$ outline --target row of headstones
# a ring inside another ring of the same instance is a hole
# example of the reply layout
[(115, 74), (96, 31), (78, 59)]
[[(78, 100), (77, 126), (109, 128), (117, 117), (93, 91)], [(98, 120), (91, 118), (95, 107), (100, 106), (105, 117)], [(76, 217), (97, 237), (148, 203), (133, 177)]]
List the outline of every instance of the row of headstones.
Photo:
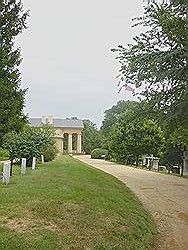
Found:
[[(10, 161), (6, 161), (8, 162), (4, 162), (3, 167), (3, 169), (2, 182), (7, 185), (8, 183), (9, 185), (10, 179), (10, 169), (11, 165)], [(24, 175), (26, 174), (26, 158), (22, 158), (21, 161), (21, 174)], [(36, 157), (33, 157), (32, 162), (32, 170), (35, 170), (36, 164)], [(44, 157), (45, 156), (41, 155), (41, 161), (43, 165), (44, 162)]]

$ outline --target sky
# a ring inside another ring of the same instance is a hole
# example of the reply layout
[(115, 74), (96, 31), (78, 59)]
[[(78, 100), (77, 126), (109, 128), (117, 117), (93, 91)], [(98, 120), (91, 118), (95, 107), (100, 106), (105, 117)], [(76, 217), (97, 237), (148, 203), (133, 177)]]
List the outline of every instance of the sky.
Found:
[(22, 0), (25, 9), (30, 11), (30, 16), (27, 22), (29, 27), (16, 39), (16, 44), (21, 48), (23, 60), (20, 69), (22, 76), (22, 88), (28, 88), (25, 105), (25, 112), (31, 117), (38, 117), (52, 115), (57, 118), (76, 117), (83, 119), (89, 119), (99, 126), (103, 120), (104, 111), (110, 108), (120, 100), (124, 100), (133, 99), (131, 92), (123, 91), (118, 95), (117, 78), (119, 66), (114, 54), (109, 49), (115, 48), (120, 44), (125, 45), (132, 42), (132, 38), (141, 31), (137, 28), (132, 28), (132, 18), (140, 16), (143, 10), (143, 0), (133, 0), (129, 1), (123, 0), (55, 0), (51, 1), (47, 0)]

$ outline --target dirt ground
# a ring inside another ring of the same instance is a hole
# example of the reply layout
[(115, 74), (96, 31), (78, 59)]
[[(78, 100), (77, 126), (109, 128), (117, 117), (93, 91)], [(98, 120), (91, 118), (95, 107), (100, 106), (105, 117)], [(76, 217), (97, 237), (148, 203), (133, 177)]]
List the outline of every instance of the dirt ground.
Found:
[(158, 226), (159, 236), (156, 245), (153, 249), (162, 250), (188, 250), (188, 179), (153, 172), (134, 168), (107, 162), (103, 160), (98, 160), (90, 159), (90, 156), (83, 155), (81, 156), (74, 156), (79, 160), (108, 173), (116, 177), (127, 185), (137, 196), (143, 204), (153, 216)]

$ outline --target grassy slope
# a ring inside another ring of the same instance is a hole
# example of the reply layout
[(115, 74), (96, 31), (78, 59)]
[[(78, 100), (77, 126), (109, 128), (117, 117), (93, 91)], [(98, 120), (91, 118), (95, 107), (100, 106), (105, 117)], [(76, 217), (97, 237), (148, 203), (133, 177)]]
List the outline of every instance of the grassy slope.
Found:
[(131, 249), (146, 249), (152, 239), (155, 232), (155, 227), (152, 219), (131, 191), (123, 184), (115, 178), (69, 157), (65, 156), (53, 162), (46, 164), (33, 171), (27, 171), (27, 175), (22, 177), (17, 173), (12, 177), (10, 185), (6, 187), (0, 184), (0, 249), (6, 250), (45, 249), (78, 249), (116, 249), (120, 250)]

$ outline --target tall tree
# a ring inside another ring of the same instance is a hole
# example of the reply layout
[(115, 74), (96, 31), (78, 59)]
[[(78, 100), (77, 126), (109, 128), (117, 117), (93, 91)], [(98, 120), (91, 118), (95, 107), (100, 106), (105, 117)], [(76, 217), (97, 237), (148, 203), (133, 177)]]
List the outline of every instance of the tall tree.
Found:
[(161, 129), (158, 124), (151, 120), (147, 119), (136, 119), (127, 122), (127, 120), (121, 118), (116, 124), (113, 129), (111, 136), (108, 141), (109, 150), (111, 155), (118, 161), (124, 163), (131, 158), (135, 160), (138, 166), (139, 159), (142, 155), (149, 154), (153, 154), (158, 155), (163, 141), (163, 133)]
[(123, 114), (127, 113), (134, 109), (137, 106), (139, 106), (139, 103), (134, 101), (119, 101), (116, 105), (112, 106), (113, 107), (105, 111), (105, 114), (104, 119), (102, 123), (101, 130), (102, 134), (107, 137), (112, 130), (113, 126), (118, 120), (122, 115)]
[[(188, 99), (188, 87), (187, 83), (188, 75), (187, 60), (188, 56), (187, 43), (188, 45), (187, 14), (187, 5), (185, 0), (172, 0), (170, 4), (169, 0), (161, 4), (157, 4), (157, 1), (150, 1), (145, 7), (144, 16), (136, 19), (137, 21), (137, 25), (141, 25), (145, 27), (147, 31), (134, 38), (135, 44), (130, 44), (126, 47), (120, 46), (116, 49), (112, 49), (118, 54), (117, 58), (121, 64), (120, 71), (120, 84), (125, 85), (131, 83), (142, 90), (142, 94), (147, 98), (153, 108), (158, 110), (165, 115), (168, 113), (174, 117), (183, 118), (178, 115), (187, 104)], [(183, 119), (188, 115), (188, 111), (185, 111)], [(180, 118), (175, 121), (179, 124)]]
[(23, 112), (25, 93), (26, 95), (26, 90), (21, 89), (20, 85), (21, 79), (19, 70), (19, 66), (21, 62), (21, 58), (20, 49), (18, 48), (15, 49), (15, 37), (21, 33), (26, 27), (26, 19), (28, 15), (28, 12), (24, 12), (22, 3), (15, 0), (0, 0), (0, 144), (2, 143), (2, 139), (3, 135), (11, 131), (19, 131), (23, 125), (26, 118)]
[(90, 154), (93, 149), (102, 147), (102, 136), (100, 132), (100, 131), (97, 130), (96, 125), (89, 120), (83, 120), (84, 128), (82, 131), (82, 147), (83, 151), (87, 154)]

